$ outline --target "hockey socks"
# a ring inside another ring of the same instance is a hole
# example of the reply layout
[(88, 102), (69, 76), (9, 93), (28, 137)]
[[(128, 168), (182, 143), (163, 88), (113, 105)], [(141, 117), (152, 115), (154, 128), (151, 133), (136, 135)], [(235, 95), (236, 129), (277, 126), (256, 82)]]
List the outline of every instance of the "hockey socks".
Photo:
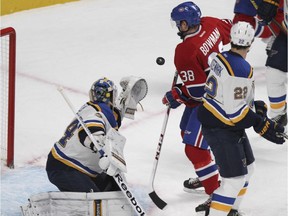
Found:
[(191, 161), (194, 166), (196, 173), (198, 176), (202, 184), (205, 189), (205, 192), (210, 195), (214, 192), (213, 191), (219, 187), (218, 178), (219, 177), (218, 168), (214, 161), (212, 160), (211, 155), (209, 150), (200, 149), (190, 145), (186, 145), (185, 150), (186, 155), (190, 161)]

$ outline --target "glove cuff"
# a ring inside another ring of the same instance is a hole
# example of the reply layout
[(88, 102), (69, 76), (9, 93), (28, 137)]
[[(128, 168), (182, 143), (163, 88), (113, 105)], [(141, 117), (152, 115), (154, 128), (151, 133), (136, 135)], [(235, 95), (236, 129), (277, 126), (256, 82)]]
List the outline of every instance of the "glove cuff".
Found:
[(271, 123), (268, 119), (267, 121), (267, 118), (264, 118), (260, 124), (259, 124), (255, 127), (254, 128), (255, 132), (262, 136), (266, 133), (271, 125)]
[(263, 2), (270, 3), (268, 4), (274, 5), (278, 7), (279, 5), (279, 0), (263, 0)]

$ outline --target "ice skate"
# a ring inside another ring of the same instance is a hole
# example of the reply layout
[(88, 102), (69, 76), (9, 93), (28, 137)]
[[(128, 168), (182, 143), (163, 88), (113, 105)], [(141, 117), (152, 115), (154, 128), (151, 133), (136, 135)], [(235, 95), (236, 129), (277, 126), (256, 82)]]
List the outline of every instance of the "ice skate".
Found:
[(202, 188), (203, 186), (200, 180), (198, 179), (200, 178), (189, 178), (189, 179), (184, 181), (183, 185), (184, 187), (184, 191), (189, 193), (193, 192), (197, 189)]
[(232, 208), (227, 216), (244, 216), (244, 215), (239, 213), (238, 210), (233, 209)]
[(195, 209), (196, 212), (205, 212), (205, 216), (208, 216), (209, 214), (210, 207), (212, 198), (210, 195), (209, 198), (203, 203), (197, 206)]
[(287, 105), (286, 103), (285, 108), (283, 111), (284, 112), (270, 119), (281, 125), (284, 127), (287, 126)]

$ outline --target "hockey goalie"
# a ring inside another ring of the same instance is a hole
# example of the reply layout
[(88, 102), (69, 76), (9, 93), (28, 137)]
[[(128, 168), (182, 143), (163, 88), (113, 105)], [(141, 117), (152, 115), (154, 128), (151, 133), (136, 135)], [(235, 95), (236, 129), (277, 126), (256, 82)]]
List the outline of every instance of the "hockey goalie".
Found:
[(124, 192), (123, 188), (116, 180), (116, 176), (127, 172), (124, 154), (124, 149), (126, 138), (120, 134), (118, 130), (124, 117), (133, 119), (139, 102), (146, 97), (148, 89), (146, 80), (140, 77), (129, 76), (121, 79), (120, 84), (122, 90), (118, 97), (117, 92), (117, 88), (113, 81), (104, 77), (94, 82), (89, 92), (89, 101), (82, 106), (75, 115), (75, 117), (67, 127), (63, 135), (53, 146), (47, 158), (46, 169), (49, 181), (57, 187), (59, 191), (36, 194), (30, 197), (28, 205), (21, 206), (22, 216), (40, 216), (44, 215), (59, 216), (87, 215), (108, 216), (133, 216), (136, 208), (138, 215), (145, 215), (141, 208), (137, 206), (137, 202), (133, 200), (129, 202), (131, 198), (127, 190)]

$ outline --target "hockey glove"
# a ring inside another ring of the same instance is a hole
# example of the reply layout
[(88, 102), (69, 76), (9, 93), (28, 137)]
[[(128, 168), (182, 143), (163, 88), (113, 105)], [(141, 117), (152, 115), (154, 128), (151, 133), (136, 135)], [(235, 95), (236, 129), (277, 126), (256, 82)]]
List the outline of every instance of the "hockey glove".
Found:
[(258, 115), (262, 117), (266, 117), (267, 115), (267, 106), (265, 102), (260, 100), (256, 100), (258, 101), (254, 101), (255, 111)]
[(279, 0), (263, 0), (261, 4), (259, 6), (257, 12), (258, 16), (262, 19), (262, 23), (266, 24), (266, 25), (270, 23), (275, 16), (276, 16), (279, 4)]
[(119, 133), (119, 132), (112, 128), (110, 128), (107, 133), (105, 139), (105, 145), (103, 149), (105, 153), (105, 155), (100, 158), (99, 163), (99, 167), (108, 174), (108, 175), (113, 176), (118, 172), (127, 172), (126, 164), (123, 152), (124, 146), (125, 146), (126, 138)]
[(110, 160), (106, 154), (105, 156), (101, 157), (99, 161), (99, 165), (102, 170), (106, 172), (107, 175), (113, 176), (118, 172), (119, 172), (118, 168), (111, 163)]
[(182, 93), (181, 89), (180, 88), (181, 86), (179, 85), (175, 85), (172, 90), (167, 92), (163, 98), (162, 101), (163, 104), (170, 106), (170, 108), (174, 109), (176, 108), (186, 101), (187, 99)]
[(102, 170), (106, 171), (108, 168), (110, 164), (110, 161), (107, 155), (105, 155), (101, 157), (99, 161), (99, 165)]
[(284, 134), (284, 127), (280, 125), (266, 117), (262, 118), (259, 124), (255, 126), (254, 127), (255, 132), (259, 134), (266, 139), (274, 143), (278, 144), (282, 144), (285, 142), (283, 132)]
[(122, 118), (126, 117), (133, 120), (134, 118), (135, 113), (137, 110), (137, 104), (146, 97), (148, 90), (148, 86), (146, 81), (144, 78), (133, 76), (126, 76), (128, 77), (123, 77), (120, 82), (120, 84), (122, 88), (122, 90), (117, 99), (115, 103), (116, 106), (119, 110)]

